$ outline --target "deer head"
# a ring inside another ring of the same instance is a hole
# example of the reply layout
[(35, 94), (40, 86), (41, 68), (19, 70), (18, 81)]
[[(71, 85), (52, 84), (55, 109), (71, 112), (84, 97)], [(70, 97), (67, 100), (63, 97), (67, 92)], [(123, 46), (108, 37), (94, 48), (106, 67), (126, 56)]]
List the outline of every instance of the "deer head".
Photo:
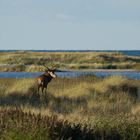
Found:
[(51, 68), (51, 69), (45, 65), (44, 64), (45, 70), (45, 72), (49, 74), (51, 74), (49, 75), (53, 78), (56, 78), (58, 76), (55, 74), (56, 68)]

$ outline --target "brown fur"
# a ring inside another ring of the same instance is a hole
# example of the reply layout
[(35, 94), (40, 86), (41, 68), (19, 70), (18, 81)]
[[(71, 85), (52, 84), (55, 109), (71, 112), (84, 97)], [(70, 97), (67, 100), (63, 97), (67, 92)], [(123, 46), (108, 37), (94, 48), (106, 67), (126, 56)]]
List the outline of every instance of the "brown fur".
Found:
[(51, 72), (56, 76), (53, 70), (48, 70), (50, 71), (47, 71), (43, 74), (38, 77), (37, 78), (38, 94), (39, 93), (40, 87), (43, 94), (45, 88), (47, 91), (47, 87), (49, 83), (52, 79), (53, 78), (49, 72)]

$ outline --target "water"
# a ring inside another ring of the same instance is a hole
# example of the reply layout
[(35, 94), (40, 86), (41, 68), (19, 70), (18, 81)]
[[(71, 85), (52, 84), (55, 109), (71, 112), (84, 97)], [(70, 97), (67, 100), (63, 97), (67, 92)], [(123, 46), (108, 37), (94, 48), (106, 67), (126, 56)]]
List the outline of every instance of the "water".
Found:
[[(67, 72), (57, 72), (55, 73), (59, 76), (57, 77), (74, 77), (72, 78), (85, 75), (95, 75), (99, 77), (105, 77), (115, 75), (120, 75), (128, 78), (129, 79), (139, 79), (140, 81), (140, 72), (132, 71), (71, 71)], [(43, 73), (40, 72), (0, 72), (0, 78), (33, 78), (38, 76)]]
[[(26, 51), (38, 52), (119, 52), (125, 55), (134, 56), (140, 56), (140, 50), (28, 50)], [(21, 50), (0, 50), (0, 52), (10, 52), (19, 51)], [(23, 50), (25, 51), (27, 50)]]
[[(118, 71), (114, 71), (116, 72), (112, 71), (111, 72), (109, 71), (100, 71), (96, 72), (90, 71), (87, 72), (83, 71), (75, 71), (71, 72), (57, 72), (57, 75), (60, 77), (75, 77), (83, 75), (95, 75), (100, 77), (104, 77), (114, 75), (119, 75), (124, 76), (131, 79), (140, 79), (140, 72), (120, 71), (122, 72)], [(119, 52), (125, 55), (138, 56), (140, 56), (140, 50), (29, 50), (27, 51), (40, 52)], [(0, 72), (0, 78), (29, 78), (36, 77), (42, 73), (35, 73), (19, 72)], [(19, 51), (21, 50), (0, 50), (0, 52), (10, 52)]]

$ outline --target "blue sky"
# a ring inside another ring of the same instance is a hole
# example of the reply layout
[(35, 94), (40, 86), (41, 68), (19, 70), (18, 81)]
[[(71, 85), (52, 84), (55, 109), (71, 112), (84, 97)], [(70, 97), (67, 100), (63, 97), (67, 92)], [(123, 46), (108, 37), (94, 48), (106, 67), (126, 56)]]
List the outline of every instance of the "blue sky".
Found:
[(45, 49), (49, 50), (68, 49), (75, 49), (106, 50), (121, 50), (140, 49), (140, 0), (0, 0), (0, 49)]

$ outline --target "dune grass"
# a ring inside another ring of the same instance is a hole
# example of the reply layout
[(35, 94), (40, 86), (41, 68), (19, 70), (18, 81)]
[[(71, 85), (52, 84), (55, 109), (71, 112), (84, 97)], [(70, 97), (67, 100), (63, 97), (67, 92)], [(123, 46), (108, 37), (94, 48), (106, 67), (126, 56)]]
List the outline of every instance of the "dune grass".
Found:
[(0, 124), (3, 130), (0, 134), (3, 139), (21, 139), (21, 137), (26, 136), (27, 139), (46, 139), (54, 140), (55, 139), (70, 139), (79, 140), (94, 139), (101, 140), (99, 139), (112, 140), (116, 139), (119, 140), (123, 139), (132, 140), (139, 140), (140, 136), (140, 80), (129, 80), (124, 77), (118, 76), (113, 76), (105, 78), (98, 78), (94, 76), (83, 76), (75, 78), (59, 78), (55, 79), (49, 84), (47, 94), (37, 94), (36, 79), (0, 79), (0, 114), (4, 116), (0, 118), (2, 119)]
[(73, 53), (69, 52), (52, 52), (54, 53), (46, 52), (35, 52), (23, 51), (20, 51), (16, 52), (0, 52), (0, 71), (25, 71), (29, 72), (38, 71), (42, 71), (43, 69), (43, 64), (48, 64), (46, 65), (51, 66), (52, 64), (56, 66), (56, 68), (64, 70), (69, 69), (131, 69), (140, 70), (140, 57), (128, 56), (126, 56), (120, 53), (114, 52), (77, 52)]

